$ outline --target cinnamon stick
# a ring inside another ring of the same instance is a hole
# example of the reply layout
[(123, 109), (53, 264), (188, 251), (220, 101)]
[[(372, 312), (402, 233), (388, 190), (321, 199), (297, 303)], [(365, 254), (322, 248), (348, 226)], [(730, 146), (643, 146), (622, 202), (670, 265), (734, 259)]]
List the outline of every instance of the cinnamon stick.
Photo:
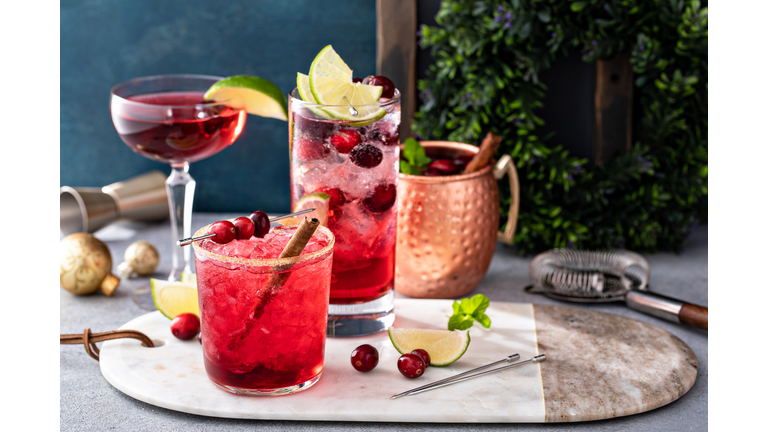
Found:
[[(277, 294), (288, 278), (292, 274), (288, 271), (293, 265), (293, 263), (285, 265), (278, 266), (273, 269), (275, 272), (270, 275), (265, 288), (257, 294), (257, 299), (252, 317), (257, 320), (263, 313), (265, 308)], [(296, 231), (278, 258), (287, 258), (300, 256), (303, 250), (320, 224), (318, 219), (314, 218), (310, 220), (304, 218), (299, 225)]]
[(478, 171), (488, 165), (493, 159), (495, 153), (499, 147), (502, 138), (489, 131), (481, 144), (478, 152), (473, 157), (466, 166), (463, 172), (465, 174)]

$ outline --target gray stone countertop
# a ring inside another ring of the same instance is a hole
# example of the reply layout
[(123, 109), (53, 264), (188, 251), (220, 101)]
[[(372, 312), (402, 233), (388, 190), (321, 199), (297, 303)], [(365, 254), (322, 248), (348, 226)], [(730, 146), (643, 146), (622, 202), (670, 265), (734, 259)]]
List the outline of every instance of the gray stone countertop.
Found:
[[(62, 345), (60, 349), (60, 426), (62, 431), (102, 431), (109, 430), (142, 431), (173, 430), (290, 431), (488, 431), (511, 430), (560, 431), (584, 430), (605, 431), (627, 431), (708, 430), (708, 333), (669, 322), (629, 309), (622, 303), (583, 304), (565, 302), (522, 291), (529, 284), (528, 267), (531, 257), (520, 257), (514, 248), (499, 244), (487, 274), (480, 286), (471, 295), (482, 292), (492, 301), (502, 301), (582, 307), (644, 321), (666, 330), (679, 338), (693, 350), (699, 360), (698, 377), (690, 391), (678, 400), (658, 409), (631, 416), (593, 422), (549, 424), (510, 424), (390, 423), (283, 421), (243, 420), (206, 417), (168, 410), (133, 399), (111, 386), (101, 375), (98, 362), (89, 357), (82, 346)], [(682, 254), (662, 253), (647, 256), (651, 269), (650, 289), (661, 294), (708, 307), (708, 237), (707, 226), (694, 229)], [(130, 297), (133, 290), (149, 284), (149, 278), (125, 279), (112, 298), (97, 293), (89, 296), (75, 296), (60, 288), (60, 333), (81, 333), (86, 328), (99, 332), (116, 329), (132, 319), (149, 312), (135, 304)], [(153, 277), (164, 279), (170, 271), (170, 229), (168, 221), (156, 224), (116, 223), (95, 234), (109, 246), (115, 267), (121, 262), (126, 248), (134, 241), (147, 240), (157, 247), (162, 260)], [(231, 214), (196, 213), (193, 217), (194, 228), (222, 219), (239, 216)]]

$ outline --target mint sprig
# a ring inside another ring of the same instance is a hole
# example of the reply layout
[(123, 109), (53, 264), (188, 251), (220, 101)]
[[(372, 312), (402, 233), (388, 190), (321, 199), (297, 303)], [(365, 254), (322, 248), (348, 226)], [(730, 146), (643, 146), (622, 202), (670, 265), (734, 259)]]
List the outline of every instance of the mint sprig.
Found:
[(449, 319), (448, 326), (448, 330), (465, 330), (473, 326), (475, 320), (486, 328), (490, 328), (491, 320), (485, 313), (490, 303), (489, 299), (484, 294), (478, 294), (470, 298), (465, 298), (460, 301), (454, 301), (452, 306), (453, 310), (453, 314)]
[(421, 171), (420, 168), (427, 166), (432, 160), (431, 158), (427, 157), (424, 149), (416, 139), (412, 138), (409, 138), (404, 141), (403, 155), (406, 161), (400, 160), (400, 172), (405, 174), (414, 175), (421, 175)]

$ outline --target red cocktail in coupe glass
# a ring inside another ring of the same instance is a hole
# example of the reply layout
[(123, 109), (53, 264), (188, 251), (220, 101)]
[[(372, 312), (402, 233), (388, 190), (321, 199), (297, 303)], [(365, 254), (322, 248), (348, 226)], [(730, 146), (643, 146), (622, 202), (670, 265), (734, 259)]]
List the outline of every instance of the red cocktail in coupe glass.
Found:
[[(296, 231), (296, 227), (274, 227), (263, 239), (254, 237), (247, 240), (234, 240), (225, 244), (219, 244), (207, 239), (193, 244), (194, 249), (201, 320), (201, 335), (206, 373), (217, 386), (234, 394), (268, 396), (290, 394), (306, 389), (319, 380), (323, 367), (334, 238), (330, 230), (320, 225), (298, 257), (277, 258)], [(196, 237), (207, 233), (208, 226), (195, 233)]]
[[(234, 109), (226, 105), (226, 101), (213, 102), (204, 100), (204, 93), (222, 77), (178, 74), (152, 76), (132, 79), (115, 86), (111, 90), (110, 109), (113, 125), (120, 138), (135, 152), (147, 158), (171, 165), (172, 169), (166, 184), (170, 209), (172, 233), (172, 269), (168, 280), (179, 281), (184, 273), (193, 273), (190, 266), (190, 248), (178, 248), (175, 242), (179, 239), (190, 237), (191, 229), (190, 222), (196, 181), (189, 175), (189, 164), (213, 155), (234, 143), (242, 131), (247, 117), (246, 111)], [(134, 291), (133, 299), (141, 306), (154, 310), (150, 288)]]
[(294, 209), (304, 195), (320, 192), (330, 195), (328, 227), (336, 236), (330, 299), (328, 335), (337, 337), (358, 336), (378, 332), (392, 325), (394, 318), (394, 296), (393, 292), (396, 225), (396, 190), (399, 167), (400, 94), (396, 91), (392, 98), (383, 98), (375, 104), (354, 106), (360, 112), (373, 112), (382, 107), (387, 113), (375, 121), (335, 120), (328, 119), (326, 113), (335, 110), (349, 111), (349, 106), (325, 106), (304, 101), (295, 88), (289, 96), (289, 122), (292, 205)]

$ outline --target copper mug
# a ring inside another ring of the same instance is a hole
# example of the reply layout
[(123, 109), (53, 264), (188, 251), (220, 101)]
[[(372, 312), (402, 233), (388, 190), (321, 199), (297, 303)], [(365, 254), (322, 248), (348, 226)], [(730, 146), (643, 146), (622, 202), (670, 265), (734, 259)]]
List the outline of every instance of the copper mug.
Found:
[[(421, 298), (455, 298), (468, 294), (480, 284), (490, 264), (498, 240), (511, 245), (516, 223), (519, 205), (519, 185), (516, 169), (509, 155), (504, 155), (494, 166), (490, 165), (474, 173), (435, 177), (400, 174), (397, 190), (398, 199), (395, 289), (406, 296)], [(473, 145), (443, 141), (423, 141), (422, 145), (429, 156), (440, 155), (449, 158), (457, 155), (476, 154), (479, 148)], [(512, 196), (508, 219), (504, 232), (499, 231), (499, 200), (497, 180), (502, 178), (506, 173), (509, 177)]]

